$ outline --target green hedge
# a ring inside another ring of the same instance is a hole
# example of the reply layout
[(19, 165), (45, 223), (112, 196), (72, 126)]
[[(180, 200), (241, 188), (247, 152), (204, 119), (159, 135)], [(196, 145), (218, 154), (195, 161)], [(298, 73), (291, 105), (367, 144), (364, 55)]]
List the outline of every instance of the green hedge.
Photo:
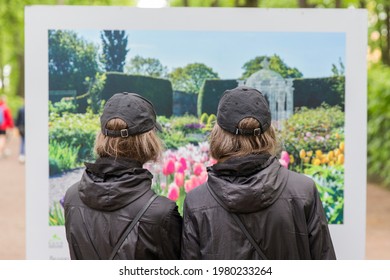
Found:
[(225, 90), (234, 88), (238, 86), (237, 80), (206, 80), (201, 89), (198, 97), (197, 112), (198, 116), (202, 116), (202, 113), (212, 114), (216, 114), (219, 100), (223, 94)]
[(124, 73), (106, 73), (106, 82), (101, 95), (104, 100), (108, 100), (113, 94), (123, 92), (133, 92), (145, 97), (152, 102), (155, 107), (157, 115), (163, 115), (169, 117), (172, 115), (173, 99), (173, 94), (171, 82), (169, 80), (149, 77), (123, 74)]
[[(294, 108), (300, 107), (316, 108), (325, 103), (331, 106), (339, 105), (344, 111), (345, 81), (344, 77), (331, 77), (327, 78), (297, 79), (293, 81), (294, 93)], [(212, 113), (216, 114), (219, 100), (225, 90), (234, 88), (238, 85), (236, 80), (206, 80), (200, 92), (198, 99), (198, 105), (197, 112), (199, 117), (203, 113)]]
[(344, 111), (345, 82), (344, 77), (331, 77), (327, 78), (299, 79), (294, 80), (293, 84), (294, 90), (294, 107), (300, 107), (315, 108), (321, 106), (322, 103), (325, 103), (331, 106), (339, 105)]

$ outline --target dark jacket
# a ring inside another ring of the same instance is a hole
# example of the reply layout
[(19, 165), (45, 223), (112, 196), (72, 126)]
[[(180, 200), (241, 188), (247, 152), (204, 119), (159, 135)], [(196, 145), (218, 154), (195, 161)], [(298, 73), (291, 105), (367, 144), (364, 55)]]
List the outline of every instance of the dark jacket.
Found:
[[(151, 190), (152, 174), (147, 170), (142, 168), (139, 162), (127, 159), (100, 158), (93, 164), (86, 164), (86, 170), (83, 175), (81, 181), (70, 187), (66, 193), (64, 201), (66, 234), (72, 259), (108, 259), (121, 234), (131, 222), (139, 211), (155, 193)], [(180, 259), (180, 249), (182, 222), (175, 203), (164, 197), (158, 197), (151, 205), (127, 237), (114, 259)]]
[[(280, 165), (277, 159), (268, 155), (251, 155), (246, 157), (231, 159), (208, 168), (208, 185), (223, 202), (231, 212), (237, 213), (268, 259), (336, 259), (324, 211), (314, 181), (303, 175), (288, 170)], [(188, 193), (184, 205), (184, 224), (182, 240), (182, 259), (260, 259), (260, 257), (239, 227), (228, 212), (219, 205), (211, 195), (205, 183)]]

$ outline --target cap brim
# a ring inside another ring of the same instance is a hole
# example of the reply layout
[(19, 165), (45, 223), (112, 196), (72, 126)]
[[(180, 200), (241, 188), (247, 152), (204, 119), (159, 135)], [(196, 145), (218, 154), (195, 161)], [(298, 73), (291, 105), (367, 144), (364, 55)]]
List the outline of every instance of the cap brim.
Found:
[(155, 123), (155, 127), (156, 127), (158, 131), (163, 132), (162, 126), (157, 122)]

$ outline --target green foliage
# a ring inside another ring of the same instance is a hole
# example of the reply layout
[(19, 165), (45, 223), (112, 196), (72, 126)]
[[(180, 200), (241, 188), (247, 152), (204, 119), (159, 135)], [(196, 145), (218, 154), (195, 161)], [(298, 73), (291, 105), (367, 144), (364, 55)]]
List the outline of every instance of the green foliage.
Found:
[(62, 207), (59, 202), (55, 202), (53, 206), (50, 208), (49, 215), (49, 226), (61, 226), (65, 225), (65, 220), (64, 211)]
[(217, 113), (218, 104), (219, 100), (223, 94), (226, 90), (234, 88), (238, 85), (236, 80), (206, 80), (200, 92), (198, 97), (197, 112), (198, 116), (202, 116), (202, 113), (213, 114)]
[(114, 30), (102, 30), (101, 33), (101, 38), (102, 42), (103, 52), (101, 59), (101, 61), (105, 66), (105, 70), (108, 72), (123, 72), (127, 54), (130, 51), (127, 48), (128, 41), (128, 37), (124, 31)]
[(83, 39), (78, 37), (77, 33), (72, 31), (54, 30), (49, 30), (49, 90), (76, 90), (78, 94), (87, 92), (87, 87), (84, 82), (86, 77), (94, 77), (99, 70), (97, 59), (98, 48), (91, 43), (89, 43)]
[(89, 79), (91, 78), (87, 77), (86, 82), (90, 83), (89, 84), (89, 88), (88, 95), (89, 93), (88, 103), (93, 113), (96, 114), (101, 110), (104, 104), (104, 100), (102, 100), (101, 95), (101, 93), (104, 87), (106, 78), (106, 75), (104, 74), (97, 73), (94, 79)]
[(371, 178), (375, 177), (383, 181), (386, 185), (390, 186), (390, 175), (388, 171), (390, 170), (390, 112), (389, 108), (390, 100), (390, 69), (388, 66), (380, 65), (372, 66), (368, 74), (368, 127), (368, 174)]
[(130, 64), (126, 67), (126, 72), (131, 75), (140, 75), (158, 78), (166, 78), (168, 75), (168, 70), (166, 66), (163, 66), (159, 60), (155, 58), (144, 58), (138, 55), (137, 55), (130, 60)]
[(172, 86), (169, 80), (149, 77), (128, 75), (120, 73), (106, 73), (106, 82), (101, 95), (102, 99), (107, 100), (115, 93), (124, 92), (133, 92), (145, 97), (154, 104), (157, 115), (163, 115), (168, 117), (172, 115), (173, 99)]
[(169, 77), (172, 83), (174, 90), (197, 94), (199, 93), (202, 86), (205, 80), (212, 79), (219, 79), (218, 74), (209, 67), (202, 63), (193, 63), (187, 65), (184, 67), (179, 67), (173, 70), (169, 75)]
[(68, 100), (64, 98), (59, 102), (51, 103), (53, 102), (49, 101), (49, 113), (58, 114), (56, 115), (61, 116), (66, 113), (75, 113), (77, 108), (77, 106), (73, 100)]
[(214, 114), (210, 114), (208, 118), (206, 128), (207, 130), (211, 130), (213, 127), (217, 119), (216, 115)]
[(51, 140), (49, 143), (49, 168), (50, 175), (54, 175), (58, 173), (62, 172), (78, 167), (79, 162), (78, 159), (79, 147), (70, 146), (67, 142), (59, 142), (55, 140)]
[(338, 77), (320, 78), (298, 79), (293, 80), (294, 94), (294, 107), (302, 107), (315, 108), (325, 103), (331, 106), (339, 105), (344, 111), (345, 97), (345, 76), (336, 76)]
[(189, 115), (185, 115), (180, 117), (173, 116), (169, 118), (162, 116), (158, 116), (158, 122), (163, 126), (163, 132), (159, 134), (165, 145), (169, 149), (176, 149), (180, 147), (184, 146), (189, 143), (195, 142), (196, 144), (200, 139), (194, 138), (193, 134), (204, 134), (202, 129), (204, 125), (199, 123), (199, 121), (197, 117)]
[[(72, 162), (67, 165), (71, 168), (77, 167), (79, 165), (84, 161), (90, 160), (94, 158), (93, 152), (93, 148), (97, 132), (100, 130), (99, 116), (94, 114), (89, 110), (86, 114), (73, 114), (65, 113), (61, 117), (53, 113), (49, 117), (49, 139), (50, 143), (58, 143), (58, 145), (53, 145), (57, 150), (53, 150), (52, 153), (56, 155), (58, 149), (60, 156), (62, 150), (68, 149), (71, 155)], [(76, 153), (76, 159), (72, 156)], [(58, 158), (59, 156), (52, 158)]]
[(298, 166), (300, 163), (300, 158), (299, 154), (302, 149), (306, 151), (313, 151), (320, 150), (325, 152), (333, 150), (339, 147), (340, 142), (344, 140), (344, 114), (339, 107), (330, 107), (326, 105), (314, 109), (302, 108), (296, 111), (296, 113), (288, 119), (283, 122), (281, 131), (280, 131), (278, 136), (281, 141), (283, 149), (293, 156)]
[[(271, 57), (267, 56), (259, 56), (252, 59), (245, 63), (242, 68), (245, 71), (242, 75), (241, 79), (246, 79), (256, 72), (264, 68), (265, 67), (269, 67), (269, 69), (274, 71), (280, 74), (284, 78), (300, 78), (304, 75), (296, 68), (292, 68), (285, 64), (285, 63), (278, 55), (275, 54)], [(265, 66), (264, 63), (267, 58), (269, 66)]]
[(343, 223), (344, 197), (344, 165), (336, 166), (320, 166), (308, 165), (305, 169), (305, 174), (312, 178), (315, 182), (320, 195), (321, 200), (323, 205), (328, 223), (333, 224), (339, 224)]
[(204, 124), (208, 124), (207, 123), (209, 116), (207, 113), (203, 113), (200, 118), (200, 123)]

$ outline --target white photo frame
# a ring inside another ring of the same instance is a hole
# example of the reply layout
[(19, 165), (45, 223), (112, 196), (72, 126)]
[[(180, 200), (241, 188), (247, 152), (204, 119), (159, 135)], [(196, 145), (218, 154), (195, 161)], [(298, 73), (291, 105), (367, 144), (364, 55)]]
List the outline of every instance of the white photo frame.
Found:
[(366, 200), (366, 154), (367, 116), (366, 91), (367, 11), (358, 9), (267, 9), (203, 8), (177, 8), (147, 9), (123, 7), (30, 6), (25, 9), (26, 103), (26, 150), (27, 154), (26, 169), (26, 259), (69, 259), (64, 227), (50, 227), (48, 223), (48, 191), (49, 187), (48, 142), (48, 29), (109, 29), (132, 30), (219, 31), (274, 32), (342, 32), (346, 35), (345, 75), (346, 79), (345, 90), (345, 188), (344, 223), (340, 225), (329, 225), (338, 259), (365, 259)]

